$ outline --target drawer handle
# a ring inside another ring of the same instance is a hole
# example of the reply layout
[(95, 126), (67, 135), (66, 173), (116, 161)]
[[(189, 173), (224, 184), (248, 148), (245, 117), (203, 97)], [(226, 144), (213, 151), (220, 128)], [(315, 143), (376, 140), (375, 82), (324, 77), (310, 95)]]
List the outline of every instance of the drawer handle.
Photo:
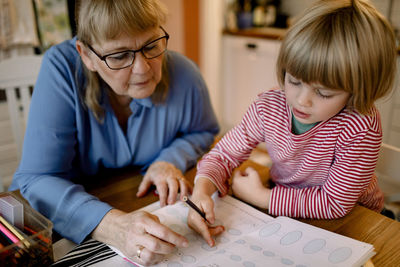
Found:
[(248, 49), (257, 49), (257, 44), (251, 43), (247, 43), (246, 45)]

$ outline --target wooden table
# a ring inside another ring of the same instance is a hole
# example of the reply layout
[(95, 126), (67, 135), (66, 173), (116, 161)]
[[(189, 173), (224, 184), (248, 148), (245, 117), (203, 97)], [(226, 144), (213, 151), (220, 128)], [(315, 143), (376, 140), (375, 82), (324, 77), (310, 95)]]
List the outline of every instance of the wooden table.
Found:
[[(400, 266), (400, 223), (361, 206), (356, 206), (348, 215), (340, 219), (332, 220), (322, 220), (300, 219), (300, 221), (361, 241), (373, 244), (377, 253), (372, 259), (374, 266)], [(144, 198), (136, 198), (136, 193), (141, 180), (141, 175), (136, 171), (130, 170), (122, 173), (116, 173), (112, 182), (108, 181), (96, 181), (97, 184), (87, 185), (87, 190), (109, 204), (116, 208), (129, 212), (141, 208), (158, 200), (158, 197), (152, 193), (148, 193)], [(250, 161), (246, 161), (240, 168), (242, 169), (248, 166), (254, 167), (264, 177), (268, 175), (268, 169)], [(186, 178), (192, 182), (195, 175), (196, 170), (192, 169), (185, 174)]]

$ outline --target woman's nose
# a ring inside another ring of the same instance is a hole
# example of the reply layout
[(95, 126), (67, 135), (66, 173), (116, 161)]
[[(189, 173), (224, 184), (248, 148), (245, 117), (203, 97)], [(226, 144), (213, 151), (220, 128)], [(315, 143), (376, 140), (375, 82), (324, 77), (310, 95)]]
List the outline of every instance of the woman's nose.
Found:
[(135, 74), (142, 74), (147, 73), (150, 68), (150, 66), (147, 59), (140, 53), (136, 53), (132, 68), (132, 72)]

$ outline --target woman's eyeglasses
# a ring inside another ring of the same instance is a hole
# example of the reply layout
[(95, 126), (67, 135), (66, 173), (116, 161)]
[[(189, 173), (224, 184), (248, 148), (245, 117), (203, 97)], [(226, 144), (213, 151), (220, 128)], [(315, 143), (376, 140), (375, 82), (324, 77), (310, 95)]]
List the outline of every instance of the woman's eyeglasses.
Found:
[(133, 64), (135, 59), (135, 54), (140, 51), (146, 59), (150, 59), (158, 57), (166, 51), (169, 35), (161, 26), (160, 28), (164, 31), (165, 35), (154, 40), (146, 44), (139, 49), (135, 50), (129, 50), (118, 52), (113, 53), (102, 56), (95, 51), (91, 45), (87, 45), (90, 50), (98, 56), (101, 60), (105, 62), (108, 67), (113, 70), (117, 70), (129, 67)]

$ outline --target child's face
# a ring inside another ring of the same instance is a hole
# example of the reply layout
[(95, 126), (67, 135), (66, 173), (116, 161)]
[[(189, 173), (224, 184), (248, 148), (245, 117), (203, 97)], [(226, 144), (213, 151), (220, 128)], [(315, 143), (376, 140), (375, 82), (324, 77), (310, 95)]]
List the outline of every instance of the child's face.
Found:
[(307, 84), (287, 73), (285, 74), (285, 87), (284, 89), (287, 101), (291, 109), (293, 114), (298, 121), (305, 124), (309, 124), (327, 120), (339, 113), (345, 106), (349, 99), (350, 95), (349, 93), (342, 90), (336, 90), (327, 88), (314, 84)]

